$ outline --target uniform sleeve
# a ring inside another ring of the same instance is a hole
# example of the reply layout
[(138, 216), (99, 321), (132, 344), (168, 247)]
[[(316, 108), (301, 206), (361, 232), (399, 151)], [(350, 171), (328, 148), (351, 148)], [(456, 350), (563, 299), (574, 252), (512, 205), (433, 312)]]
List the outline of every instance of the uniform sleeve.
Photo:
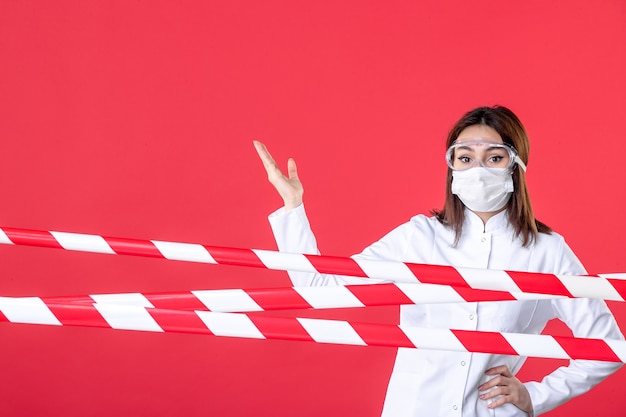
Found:
[[(570, 399), (586, 392), (621, 367), (620, 363), (583, 360), (571, 360), (569, 366), (559, 368), (547, 376), (540, 382), (530, 382), (525, 384), (530, 394), (533, 405), (535, 416), (549, 411)], [(575, 299), (554, 299), (545, 304), (546, 309), (552, 310), (545, 313), (563, 321), (571, 330), (575, 337), (607, 339), (624, 339), (612, 314), (603, 300), (580, 298)], [(556, 274), (575, 274), (582, 275), (586, 274), (583, 266), (561, 237), (555, 268)]]
[[(269, 215), (269, 220), (279, 251), (292, 253), (319, 254), (315, 237), (311, 229), (303, 204), (287, 212), (282, 208)], [(407, 242), (411, 233), (410, 228), (407, 222), (392, 231), (357, 255), (352, 256), (356, 259), (393, 260), (401, 259), (408, 246)], [(380, 280), (335, 275), (290, 271), (289, 276), (294, 286), (346, 285), (351, 284), (371, 284), (384, 282)]]
[[(316, 240), (309, 223), (303, 203), (292, 210), (286, 211), (282, 208), (269, 215), (269, 220), (279, 251), (283, 252), (319, 255)], [(376, 283), (380, 281), (361, 278), (336, 275), (314, 273), (294, 271), (287, 272), (294, 286), (314, 286), (333, 285), (366, 284)]]

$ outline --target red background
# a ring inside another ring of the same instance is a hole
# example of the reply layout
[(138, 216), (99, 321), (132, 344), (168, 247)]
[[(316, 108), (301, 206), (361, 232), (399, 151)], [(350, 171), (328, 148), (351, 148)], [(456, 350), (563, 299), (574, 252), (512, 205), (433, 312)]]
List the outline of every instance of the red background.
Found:
[[(529, 131), (532, 151), (527, 175), (537, 216), (563, 235), (591, 273), (626, 272), (623, 244), (626, 195), (622, 143), (626, 88), (626, 4), (621, 0), (560, 0), (549, 2), (383, 1), (74, 1), (0, 0), (0, 127), (1, 223), (5, 226), (266, 249), (276, 248), (265, 217), (280, 204), (251, 145), (252, 138), (264, 141), (283, 166), (290, 155), (296, 158), (306, 191), (305, 202), (323, 253), (344, 256), (353, 254), (411, 216), (442, 205), (445, 176), (444, 136), (461, 113), (479, 105), (503, 104), (517, 112)], [(169, 415), (378, 416), (395, 353), (392, 349), (333, 346), (299, 342), (265, 341), (1, 323), (2, 415)], [(2, 296), (164, 291), (289, 285), (283, 272), (33, 248), (0, 246)], [(549, 416), (624, 415), (626, 374), (621, 370), (596, 389), (553, 412)], [(397, 308), (296, 313), (300, 315), (395, 323)], [(520, 377), (535, 378), (564, 362), (530, 359)], [(610, 303), (623, 330), (626, 326), (626, 310), (622, 304)], [(565, 332), (555, 324), (550, 332)]]

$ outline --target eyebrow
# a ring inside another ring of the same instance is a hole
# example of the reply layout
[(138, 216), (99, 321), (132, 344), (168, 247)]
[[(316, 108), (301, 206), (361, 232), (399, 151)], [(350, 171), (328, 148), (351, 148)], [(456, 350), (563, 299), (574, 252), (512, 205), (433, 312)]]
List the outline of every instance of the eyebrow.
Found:
[(474, 149), (469, 146), (465, 146), (461, 145), (462, 146), (457, 146), (456, 149), (459, 150), (474, 151)]
[[(474, 152), (475, 150), (471, 147), (477, 145), (460, 145), (455, 148), (458, 150), (463, 150), (470, 151)], [(490, 146), (486, 148), (486, 151), (492, 151), (500, 149), (507, 150), (502, 146)]]

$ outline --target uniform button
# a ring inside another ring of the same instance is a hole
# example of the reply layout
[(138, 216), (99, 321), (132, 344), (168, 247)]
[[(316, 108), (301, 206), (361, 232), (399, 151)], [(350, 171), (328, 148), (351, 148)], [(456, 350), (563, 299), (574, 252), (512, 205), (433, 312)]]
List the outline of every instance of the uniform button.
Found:
[(481, 239), (481, 243), (482, 241), (484, 243), (486, 240), (485, 236), (484, 238), (483, 236)]
[(453, 405), (452, 409), (453, 408), (455, 410), (459, 409), (458, 408), (457, 405)]
[(465, 361), (461, 361), (461, 366), (465, 366), (466, 364), (466, 362)]
[(472, 314), (470, 314), (469, 317), (470, 320), (473, 320), (474, 319), (474, 315)]

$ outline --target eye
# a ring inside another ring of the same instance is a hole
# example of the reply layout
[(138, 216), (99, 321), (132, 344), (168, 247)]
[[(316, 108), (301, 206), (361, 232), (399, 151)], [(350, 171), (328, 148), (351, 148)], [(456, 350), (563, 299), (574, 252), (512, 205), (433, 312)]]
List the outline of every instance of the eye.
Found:
[(495, 164), (499, 163), (500, 162), (504, 159), (504, 157), (499, 155), (494, 155), (490, 157), (489, 156), (488, 162)]
[(465, 163), (469, 163), (471, 162), (471, 158), (467, 156), (461, 156), (457, 158), (460, 162)]

